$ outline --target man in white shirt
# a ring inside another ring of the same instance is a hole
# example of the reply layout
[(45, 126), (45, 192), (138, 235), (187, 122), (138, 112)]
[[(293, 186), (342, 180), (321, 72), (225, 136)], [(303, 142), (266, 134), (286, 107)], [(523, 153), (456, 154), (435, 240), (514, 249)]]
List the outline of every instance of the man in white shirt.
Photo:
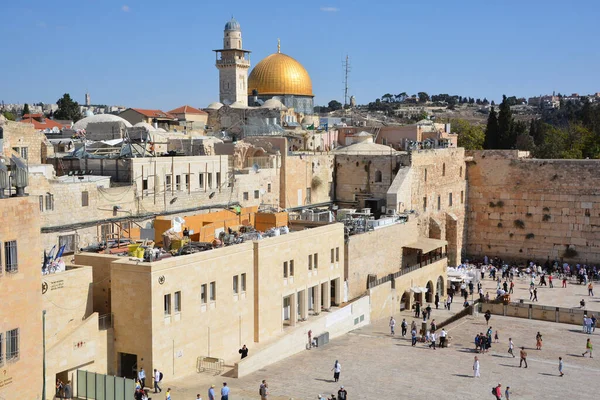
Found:
[(140, 382), (142, 390), (145, 386), (145, 383), (146, 375), (144, 370), (143, 367), (138, 371), (138, 379)]
[(435, 351), (436, 347), (436, 336), (435, 332), (431, 332), (431, 343), (429, 347), (432, 348), (432, 346)]
[(391, 335), (394, 335), (395, 333), (395, 328), (396, 322), (392, 315), (392, 317), (390, 317), (389, 327), (390, 326)]
[(474, 373), (474, 377), (480, 377), (480, 364), (477, 356), (475, 356), (474, 360), (473, 369)]
[(161, 379), (161, 372), (156, 369), (154, 369), (154, 393), (158, 393), (163, 391), (162, 390), (159, 385), (159, 383)]
[(441, 348), (445, 347), (445, 343), (447, 334), (444, 328), (443, 327), (440, 333), (440, 340), (439, 347)]

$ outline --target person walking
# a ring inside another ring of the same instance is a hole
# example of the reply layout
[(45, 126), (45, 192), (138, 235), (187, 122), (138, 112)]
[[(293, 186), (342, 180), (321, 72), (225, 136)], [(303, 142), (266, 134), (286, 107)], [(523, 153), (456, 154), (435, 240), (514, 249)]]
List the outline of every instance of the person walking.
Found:
[(499, 335), (498, 330), (496, 330), (494, 336), (494, 343), (499, 343)]
[(260, 386), (259, 391), (260, 396), (261, 400), (267, 400), (268, 396), (268, 385), (266, 381), (267, 380), (263, 380)]
[(500, 400), (502, 397), (502, 392), (501, 385), (500, 383), (495, 387), (495, 391), (494, 395), (495, 395), (497, 400)]
[(525, 368), (527, 368), (528, 367), (527, 362), (527, 352), (526, 352), (524, 347), (521, 347), (520, 354), (520, 363), (519, 367), (521, 368), (523, 363), (525, 363)]
[(473, 370), (474, 378), (480, 377), (480, 364), (479, 360), (477, 356), (475, 356), (474, 359)]
[(145, 386), (146, 375), (144, 370), (143, 367), (141, 367), (137, 375), (138, 375), (138, 379), (140, 382), (142, 390)]
[(230, 388), (228, 387), (226, 382), (223, 382), (223, 386), (221, 389), (221, 400), (228, 400), (228, 397), (230, 392)]
[(211, 386), (208, 391), (208, 400), (215, 400), (215, 385), (211, 385)]
[(562, 280), (562, 288), (566, 288), (567, 286), (567, 279), (566, 275), (565, 275)]
[(540, 332), (538, 330), (536, 337), (536, 348), (537, 350), (541, 350), (542, 348), (542, 336)]
[(590, 339), (588, 337), (586, 344), (586, 350), (582, 355), (584, 358), (587, 353), (591, 354), (590, 355), (590, 358), (593, 358), (592, 353), (593, 347)]
[(394, 318), (393, 319), (393, 315), (392, 317), (390, 317), (389, 325), (391, 334), (392, 336), (395, 335), (395, 328), (396, 322)]
[(537, 297), (537, 288), (536, 286), (533, 290), (533, 301), (539, 301)]
[[(73, 394), (73, 390), (71, 385), (71, 381), (69, 380), (64, 387), (63, 391), (65, 400), (66, 399), (72, 399)], [(589, 342), (589, 339), (588, 340)]]
[(162, 390), (159, 385), (160, 380), (161, 382), (162, 377), (162, 373), (156, 369), (154, 369), (154, 393), (158, 393), (163, 391)]
[(402, 337), (406, 337), (405, 336), (407, 332), (407, 325), (408, 325), (404, 317), (401, 323), (401, 327)]
[(436, 293), (435, 296), (434, 301), (436, 310), (437, 309), (439, 308), (439, 304), (440, 300), (439, 293)]
[(514, 283), (511, 279), (509, 289), (509, 294), (513, 294), (514, 290)]
[(339, 380), (340, 375), (341, 371), (341, 367), (340, 363), (336, 360), (332, 369), (333, 372), (334, 370), (334, 382), (338, 382)]
[(588, 295), (591, 296), (589, 297), (594, 296), (593, 289), (593, 284), (590, 280), (590, 283), (588, 285)]
[(241, 354), (241, 359), (243, 359), (248, 356), (248, 354), (249, 350), (245, 344), (244, 344), (242, 348), (240, 349), (239, 350), (239, 354)]
[(196, 400), (202, 400), (202, 399), (200, 394), (197, 394), (197, 396)]
[(531, 285), (529, 290), (530, 296), (530, 301), (532, 301), (533, 297), (533, 289), (531, 288), (533, 288)]
[(172, 400), (171, 397), (171, 393), (170, 395), (171, 388), (168, 388), (165, 396), (165, 400)]
[(415, 317), (418, 318), (420, 317), (420, 305), (419, 301), (416, 301), (415, 306)]
[(512, 338), (509, 338), (509, 344), (508, 353), (512, 355), (513, 358), (515, 358), (515, 356), (513, 352), (514, 346), (514, 342), (513, 344)]
[(559, 361), (558, 368), (560, 376), (560, 377), (564, 376), (563, 369), (563, 362), (562, 357), (559, 357)]
[(416, 328), (412, 328), (414, 329), (411, 329), (411, 346), (414, 347), (416, 345), (417, 341), (417, 333)]
[(436, 350), (436, 336), (435, 332), (431, 332), (431, 342), (429, 346), (429, 348), (434, 348), (432, 349)]
[(553, 275), (551, 274), (550, 273), (548, 278), (549, 284), (549, 288), (553, 288)]
[(348, 398), (347, 392), (344, 388), (342, 385), (338, 391), (338, 400), (347, 400)]
[(450, 310), (451, 304), (452, 303), (451, 298), (452, 297), (448, 296), (446, 302), (447, 310)]
[(509, 390), (510, 388), (511, 387), (507, 386), (505, 392), (505, 399), (508, 400), (510, 399), (510, 394)]
[(486, 321), (486, 325), (489, 325), (489, 321), (491, 317), (491, 313), (490, 310), (487, 310), (484, 315), (484, 317)]

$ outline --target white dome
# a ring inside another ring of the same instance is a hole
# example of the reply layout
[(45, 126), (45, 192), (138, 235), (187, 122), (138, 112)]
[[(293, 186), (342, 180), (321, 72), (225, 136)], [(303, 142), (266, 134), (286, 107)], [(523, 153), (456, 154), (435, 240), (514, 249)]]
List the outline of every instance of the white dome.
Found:
[(217, 110), (224, 106), (223, 105), (223, 104), (219, 102), (213, 102), (208, 105), (207, 109), (213, 110)]
[(93, 111), (89, 109), (87, 111), (86, 109), (85, 116), (85, 117), (89, 117), (94, 115)]
[(118, 116), (110, 114), (99, 114), (87, 117), (80, 120), (75, 123), (71, 129), (76, 130), (86, 129), (89, 123), (112, 122), (120, 122), (124, 124), (128, 128), (132, 127), (131, 123), (124, 119)]
[(280, 101), (276, 99), (270, 99), (265, 101), (265, 102), (261, 107), (261, 108), (272, 109), (283, 110), (287, 110), (287, 107)]
[(248, 108), (248, 106), (247, 106), (240, 101), (237, 101), (230, 105), (231, 108), (241, 109)]
[(157, 130), (150, 124), (145, 122), (139, 122), (132, 126), (135, 128), (139, 127), (144, 128), (145, 128), (147, 132), (152, 132)]

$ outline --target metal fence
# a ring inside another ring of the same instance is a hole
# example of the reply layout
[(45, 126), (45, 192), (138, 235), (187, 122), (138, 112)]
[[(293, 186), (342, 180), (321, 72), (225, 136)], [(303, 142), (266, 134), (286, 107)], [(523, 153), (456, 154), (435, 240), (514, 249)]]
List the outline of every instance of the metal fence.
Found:
[(115, 376), (95, 373), (82, 370), (77, 370), (76, 394), (78, 399), (107, 400), (134, 400), (135, 384), (134, 380)]
[(224, 366), (224, 360), (222, 359), (211, 357), (206, 357), (202, 356), (197, 358), (197, 373), (206, 372), (213, 373), (217, 375), (223, 372)]
[(443, 254), (433, 257), (432, 258), (417, 264), (403, 268), (397, 272), (392, 274), (389, 274), (378, 279), (375, 274), (369, 274), (367, 280), (367, 290), (377, 286), (392, 280), (392, 284), (395, 279), (406, 274), (414, 271), (438, 261), (442, 259), (447, 257), (447, 253), (443, 253)]

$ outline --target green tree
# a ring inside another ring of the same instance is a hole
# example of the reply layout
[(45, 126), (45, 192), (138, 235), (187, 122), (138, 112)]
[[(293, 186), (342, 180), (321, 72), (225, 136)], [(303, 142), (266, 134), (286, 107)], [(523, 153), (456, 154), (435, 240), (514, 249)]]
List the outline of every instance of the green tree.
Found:
[(466, 149), (467, 150), (482, 150), (484, 145), (485, 135), (483, 127), (480, 125), (475, 125), (463, 119), (455, 119), (451, 121), (452, 130), (458, 134), (458, 146)]
[(6, 111), (1, 114), (8, 120), (11, 121), (15, 121), (16, 119), (14, 114), (10, 112)]
[(23, 111), (23, 115), (30, 114), (30, 109), (28, 104), (26, 102), (24, 105)]
[(430, 96), (425, 92), (419, 92), (418, 95), (418, 100), (420, 103), (424, 103), (430, 100)]
[(65, 93), (62, 98), (57, 101), (58, 108), (54, 115), (54, 118), (60, 120), (70, 120), (74, 122), (79, 121), (82, 117), (80, 112), (79, 105), (76, 101), (72, 100), (70, 95), (67, 93)]
[(503, 100), (499, 107), (498, 120), (498, 135), (499, 139), (498, 144), (498, 148), (503, 149), (510, 149), (514, 147), (516, 140), (516, 135), (513, 128), (513, 120), (512, 113), (510, 109), (510, 105), (507, 97), (503, 94)]
[(484, 149), (498, 149), (499, 141), (499, 133), (498, 120), (497, 113), (492, 105), (489, 115), (485, 132), (484, 145)]
[(343, 106), (339, 101), (335, 100), (331, 100), (328, 104), (328, 108), (332, 111), (334, 111), (339, 110), (343, 108)]
[(381, 101), (389, 102), (387, 103), (391, 102), (394, 96), (392, 94), (388, 93), (384, 94), (381, 99), (383, 100)]

